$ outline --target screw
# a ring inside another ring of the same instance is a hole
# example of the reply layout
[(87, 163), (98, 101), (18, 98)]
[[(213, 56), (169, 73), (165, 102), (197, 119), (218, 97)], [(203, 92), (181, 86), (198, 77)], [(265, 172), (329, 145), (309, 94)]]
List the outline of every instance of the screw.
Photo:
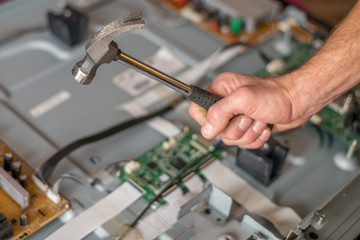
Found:
[(92, 163), (96, 165), (97, 164), (100, 162), (101, 162), (101, 158), (99, 156), (95, 155), (91, 156), (89, 159)]
[(217, 239), (218, 240), (236, 240), (232, 235), (228, 234), (224, 234), (220, 235)]
[(326, 217), (325, 219), (325, 215), (321, 215), (318, 220), (317, 223), (319, 225), (323, 225), (325, 221)]

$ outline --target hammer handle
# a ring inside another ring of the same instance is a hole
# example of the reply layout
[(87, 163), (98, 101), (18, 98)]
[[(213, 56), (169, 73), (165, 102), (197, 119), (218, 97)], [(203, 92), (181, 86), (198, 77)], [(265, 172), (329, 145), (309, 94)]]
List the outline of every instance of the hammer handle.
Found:
[(190, 86), (180, 81), (175, 78), (170, 76), (163, 72), (123, 52), (119, 51), (119, 53), (115, 60), (136, 71), (145, 75), (162, 83), (185, 96), (189, 100), (208, 110), (210, 107), (212, 105), (222, 98), (213, 94), (198, 87), (191, 85)]
[(186, 98), (191, 101), (202, 107), (207, 110), (214, 104), (223, 98), (209, 92), (193, 85), (190, 85), (191, 90), (190, 91), (187, 95)]
[[(186, 97), (189, 100), (193, 102), (207, 110), (214, 104), (222, 99), (222, 97), (220, 97), (209, 92), (201, 88), (197, 87), (193, 85), (190, 85), (191, 90), (190, 91)], [(273, 129), (274, 125), (272, 124), (267, 124), (271, 131)]]

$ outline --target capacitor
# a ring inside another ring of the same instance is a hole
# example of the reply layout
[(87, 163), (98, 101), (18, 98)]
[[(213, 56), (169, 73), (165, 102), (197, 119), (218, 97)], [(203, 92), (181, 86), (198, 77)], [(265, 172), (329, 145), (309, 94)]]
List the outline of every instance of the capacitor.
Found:
[(20, 185), (24, 188), (28, 187), (27, 186), (27, 181), (28, 179), (26, 174), (21, 174), (18, 179), (19, 179)]
[(231, 18), (230, 23), (230, 30), (233, 34), (237, 35), (241, 33), (244, 27), (244, 20), (240, 18)]
[(11, 172), (12, 176), (14, 179), (18, 179), (20, 175), (22, 166), (22, 163), (19, 161), (14, 161), (13, 163), (12, 161), (11, 168)]
[(26, 213), (22, 213), (20, 216), (19, 223), (20, 221), (20, 226), (25, 227), (28, 225), (28, 215)]
[(13, 158), (13, 154), (9, 152), (5, 153), (3, 157), (4, 163), (4, 170), (9, 172), (10, 170), (11, 172), (11, 165)]
[(229, 26), (230, 22), (230, 17), (226, 14), (220, 12), (218, 15), (217, 20), (218, 24), (221, 26), (225, 25), (228, 26)]
[(192, 0), (192, 3), (193, 7), (196, 12), (200, 12), (204, 10), (205, 9), (205, 5), (203, 1), (204, 0)]

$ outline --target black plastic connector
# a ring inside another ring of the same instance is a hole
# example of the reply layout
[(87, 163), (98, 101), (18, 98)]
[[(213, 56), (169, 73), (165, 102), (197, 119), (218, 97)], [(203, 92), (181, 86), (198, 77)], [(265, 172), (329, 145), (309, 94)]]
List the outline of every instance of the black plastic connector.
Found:
[(52, 12), (48, 12), (47, 16), (48, 18), (48, 24), (51, 31), (53, 35), (54, 35), (66, 43), (70, 46), (73, 46), (83, 41), (85, 37), (87, 31), (88, 19), (86, 15), (76, 10), (70, 6), (66, 6), (61, 14), (56, 14)]
[(267, 186), (273, 182), (280, 174), (286, 159), (288, 152), (288, 148), (280, 145), (277, 141), (272, 138), (270, 138), (264, 145), (262, 148), (256, 149), (243, 149), (239, 148), (237, 154), (236, 161), (236, 165), (238, 166), (249, 174), (263, 184)]
[(5, 239), (10, 238), (13, 234), (13, 226), (12, 224), (3, 213), (0, 213), (0, 239)]

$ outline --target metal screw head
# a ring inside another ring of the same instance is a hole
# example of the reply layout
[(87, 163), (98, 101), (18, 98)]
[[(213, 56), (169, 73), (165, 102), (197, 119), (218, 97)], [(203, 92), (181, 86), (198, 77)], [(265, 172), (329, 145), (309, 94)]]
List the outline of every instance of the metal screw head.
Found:
[(217, 240), (236, 240), (236, 239), (233, 235), (226, 233), (227, 234), (223, 234), (218, 237)]
[(101, 162), (101, 158), (99, 156), (95, 155), (91, 156), (89, 159), (92, 163), (96, 165), (97, 164)]

